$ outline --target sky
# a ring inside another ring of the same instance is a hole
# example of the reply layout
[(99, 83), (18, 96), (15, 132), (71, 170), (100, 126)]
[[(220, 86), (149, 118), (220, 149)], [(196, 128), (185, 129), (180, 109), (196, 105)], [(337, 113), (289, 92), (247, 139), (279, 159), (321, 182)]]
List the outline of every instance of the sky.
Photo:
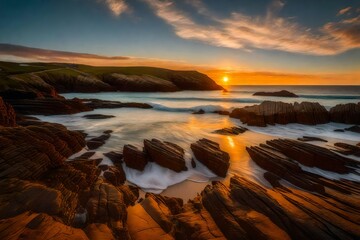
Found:
[(360, 84), (360, 0), (196, 0), (24, 0), (0, 0), (0, 60), (13, 61), (23, 61), (66, 62), (96, 65), (127, 66), (153, 66), (174, 69), (194, 69), (205, 73), (220, 83), (227, 76), (231, 84)]

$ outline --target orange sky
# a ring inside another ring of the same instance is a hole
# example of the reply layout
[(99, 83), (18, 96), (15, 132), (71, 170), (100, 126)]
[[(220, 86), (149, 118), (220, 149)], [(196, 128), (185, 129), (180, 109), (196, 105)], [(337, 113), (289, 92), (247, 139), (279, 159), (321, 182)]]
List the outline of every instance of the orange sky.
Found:
[[(222, 85), (289, 85), (360, 85), (360, 72), (355, 73), (333, 74), (306, 74), (288, 73), (266, 72), (256, 72), (234, 71), (229, 72), (225, 70), (205, 70), (201, 72), (206, 74), (213, 79), (218, 83)], [(226, 84), (223, 80), (224, 76), (227, 76), (229, 80)]]

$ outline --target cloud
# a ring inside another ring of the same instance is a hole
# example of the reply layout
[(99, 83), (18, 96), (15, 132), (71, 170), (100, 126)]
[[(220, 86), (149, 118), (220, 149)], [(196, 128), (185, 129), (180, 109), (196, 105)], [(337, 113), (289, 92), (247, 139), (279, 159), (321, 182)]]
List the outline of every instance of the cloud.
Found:
[[(286, 18), (278, 17), (277, 14), (285, 5), (284, 1), (278, 0), (274, 0), (270, 5), (265, 16), (249, 16), (238, 12), (234, 12), (227, 18), (220, 18), (210, 12), (201, 0), (195, 0), (191, 5), (196, 8), (198, 13), (208, 17), (212, 24), (205, 25), (196, 23), (190, 15), (178, 9), (174, 0), (143, 0), (151, 6), (155, 14), (173, 27), (176, 35), (184, 39), (188, 39), (197, 40), (215, 46), (249, 50), (253, 48), (275, 50), (314, 55), (333, 55), (341, 53), (351, 49), (359, 47), (358, 42), (356, 39), (360, 30), (358, 20), (354, 19), (341, 20), (340, 22), (329, 23), (316, 31), (302, 26)], [(345, 28), (341, 31), (340, 27)]]
[(87, 59), (110, 60), (128, 60), (130, 57), (119, 56), (115, 56), (111, 57), (85, 53), (79, 53), (63, 51), (51, 50), (36, 48), (22, 46), (10, 44), (0, 44), (0, 55), (7, 55), (24, 58), (32, 59), (42, 61), (75, 61), (81, 59)]
[[(106, 56), (94, 54), (62, 51), (44, 49), (8, 44), (4, 44), (0, 43), (0, 60), (7, 60), (19, 62), (35, 61), (42, 62), (50, 62), (71, 63), (92, 65), (99, 66), (148, 66), (170, 68), (172, 69), (193, 70), (195, 66), (180, 60), (149, 58), (122, 56)], [(200, 68), (207, 68), (207, 66), (197, 65)]]
[(100, 1), (104, 2), (115, 16), (119, 16), (123, 13), (129, 10), (129, 7), (124, 0), (102, 0)]
[(351, 9), (350, 5), (349, 7), (344, 8), (340, 10), (339, 11), (337, 15), (340, 16), (340, 15), (344, 15), (344, 14), (349, 12)]

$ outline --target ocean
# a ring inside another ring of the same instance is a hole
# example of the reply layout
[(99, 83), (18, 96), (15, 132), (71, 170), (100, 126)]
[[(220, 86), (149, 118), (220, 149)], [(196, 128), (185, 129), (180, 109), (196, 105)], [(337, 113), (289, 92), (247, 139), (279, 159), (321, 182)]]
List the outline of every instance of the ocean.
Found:
[[(226, 110), (230, 111), (234, 108), (257, 104), (267, 100), (289, 102), (301, 101), (318, 102), (328, 109), (337, 104), (355, 102), (360, 102), (360, 86), (226, 86), (228, 92), (218, 91), (185, 91), (170, 93), (133, 93), (128, 92), (94, 93), (77, 93), (61, 94), (67, 98), (93, 98), (126, 102), (132, 102), (149, 103), (154, 109), (121, 108), (117, 109), (98, 109), (92, 112), (85, 112), (72, 115), (42, 116), (35, 116), (44, 121), (60, 123), (73, 130), (83, 130), (89, 134), (88, 138), (99, 136), (104, 130), (113, 130), (111, 137), (103, 146), (99, 148), (93, 158), (102, 157), (104, 164), (113, 164), (102, 154), (111, 151), (122, 151), (123, 145), (130, 143), (142, 149), (144, 139), (150, 139), (155, 138), (176, 143), (185, 149), (188, 172), (176, 173), (152, 163), (148, 164), (143, 172), (128, 168), (124, 164), (124, 168), (129, 182), (138, 186), (146, 192), (165, 193), (169, 196), (173, 196), (191, 199), (210, 181), (218, 178), (198, 161), (197, 167), (193, 169), (190, 163), (192, 155), (189, 145), (202, 138), (207, 138), (219, 143), (222, 149), (230, 153), (231, 159), (229, 177), (235, 174), (245, 175), (267, 186), (267, 182), (262, 177), (263, 170), (250, 159), (245, 149), (246, 146), (257, 145), (267, 140), (280, 137), (296, 139), (305, 135), (320, 137), (326, 139), (328, 143), (314, 142), (315, 145), (330, 146), (337, 142), (355, 143), (360, 142), (360, 135), (352, 132), (334, 132), (334, 130), (350, 126), (345, 124), (332, 123), (310, 126), (295, 124), (269, 126), (264, 128), (258, 127), (248, 127), (251, 130), (237, 136), (226, 136), (214, 134), (214, 130), (237, 125), (246, 127), (239, 120), (212, 113), (216, 110)], [(277, 91), (286, 90), (298, 94), (299, 98), (262, 97), (252, 95), (258, 91)], [(311, 169), (301, 166), (305, 169), (331, 178), (342, 178), (360, 181), (359, 175), (350, 174), (340, 175), (317, 169)], [(114, 115), (114, 118), (91, 120), (81, 117), (93, 113)], [(207, 114), (193, 114), (191, 113), (203, 109)], [(85, 149), (77, 155), (87, 150)]]

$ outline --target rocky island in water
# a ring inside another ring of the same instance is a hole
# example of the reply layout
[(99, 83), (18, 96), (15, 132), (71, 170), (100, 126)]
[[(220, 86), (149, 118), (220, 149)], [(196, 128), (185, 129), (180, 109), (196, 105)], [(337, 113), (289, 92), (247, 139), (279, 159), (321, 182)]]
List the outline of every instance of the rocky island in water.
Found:
[(202, 240), (216, 239), (360, 239), (360, 103), (357, 95), (338, 96), (337, 101), (301, 94), (302, 88), (294, 88), (296, 94), (281, 90), (280, 97), (269, 88), (269, 94), (264, 93), (252, 95), (257, 89), (229, 86), (226, 92), (208, 76), (195, 71), (178, 71), (146, 67), (94, 67), (85, 65), (32, 63), (25, 64), (0, 61), (0, 239), (75, 239), (79, 240), (118, 239), (190, 239)]

